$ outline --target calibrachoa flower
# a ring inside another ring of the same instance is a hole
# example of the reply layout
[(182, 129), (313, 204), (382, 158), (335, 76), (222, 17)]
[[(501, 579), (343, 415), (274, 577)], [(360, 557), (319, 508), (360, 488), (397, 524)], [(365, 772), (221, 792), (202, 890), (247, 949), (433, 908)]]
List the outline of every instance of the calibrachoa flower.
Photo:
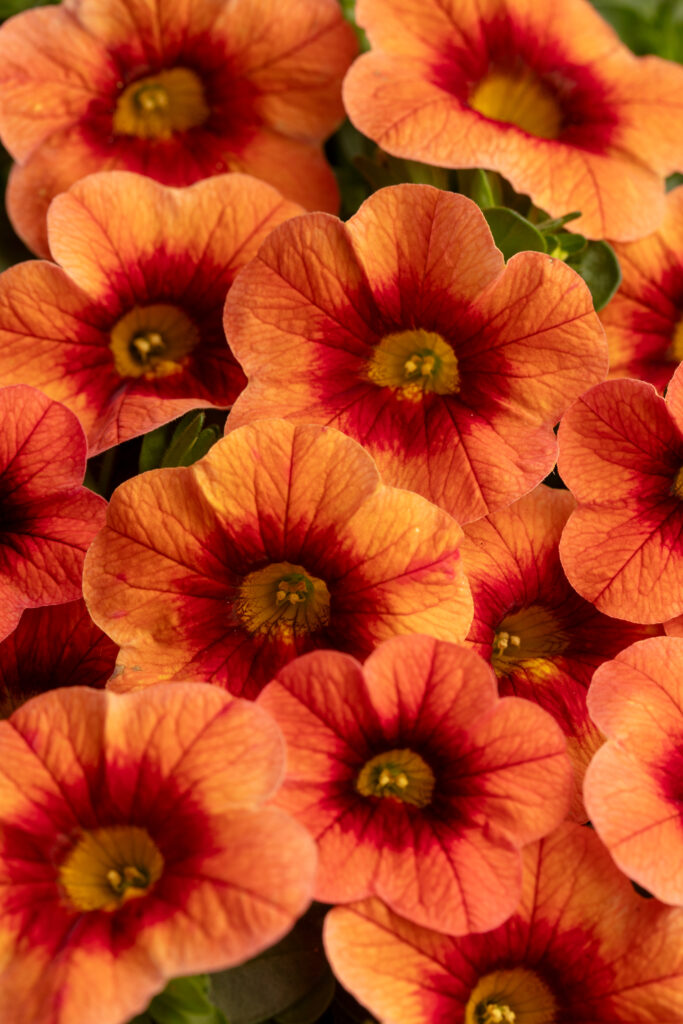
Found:
[(586, 766), (603, 738), (588, 714), (585, 695), (594, 670), (631, 643), (661, 631), (661, 627), (640, 626), (603, 615), (574, 591), (561, 568), (558, 546), (562, 531), (576, 503), (568, 492), (541, 486), (509, 507), (466, 527), (462, 548), (463, 562), (474, 597), (474, 620), (466, 641), (494, 666), (500, 694), (512, 694), (535, 701), (555, 718), (565, 734), (575, 773), (576, 794), (572, 813), (585, 818), (580, 792)]
[(600, 315), (607, 337), (610, 360), (610, 375), (617, 377), (637, 377), (652, 383), (661, 391), (667, 385), (683, 354), (683, 188), (678, 188), (667, 195), (665, 219), (655, 233), (636, 242), (615, 244), (623, 278), (618, 292)]
[(559, 547), (564, 570), (575, 589), (604, 613), (643, 623), (660, 623), (683, 612), (683, 367), (678, 368), (668, 387), (666, 400), (659, 396), (652, 385), (629, 379), (604, 382), (583, 395), (566, 413), (560, 427), (558, 470), (580, 504), (568, 520)]
[(397, 912), (420, 924), (456, 935), (495, 927), (511, 914), (520, 900), (522, 846), (552, 831), (565, 818), (571, 785), (571, 770), (562, 733), (550, 716), (528, 701), (514, 698), (497, 699), (494, 673), (475, 652), (423, 636), (396, 637), (381, 645), (362, 666), (349, 656), (329, 651), (311, 653), (289, 664), (263, 692), (258, 701), (277, 719), (287, 742), (287, 775), (276, 801), (301, 821), (317, 839), (320, 859), (315, 898), (329, 904), (377, 895)]
[(82, 486), (86, 456), (85, 438), (77, 419), (68, 409), (32, 388), (19, 386), (0, 389), (0, 502), (2, 509), (2, 530), (0, 534), (0, 641), (17, 626), (23, 609), (66, 602), (80, 598), (82, 569), (85, 551), (105, 519), (105, 500)]
[(586, 285), (567, 265), (542, 254), (527, 252), (514, 256), (506, 266), (480, 210), (469, 199), (426, 186), (401, 185), (376, 192), (347, 224), (320, 213), (297, 219), (273, 232), (235, 283), (226, 305), (226, 332), (250, 382), (231, 414), (233, 424), (262, 416), (262, 409), (294, 421), (332, 424), (361, 442), (372, 454), (387, 482), (418, 491), (465, 523), (509, 503), (540, 482), (555, 463), (556, 443), (552, 428), (571, 400), (607, 374), (606, 343)]
[(363, 658), (381, 641), (395, 634), (421, 632), (443, 639), (462, 639), (471, 625), (471, 595), (460, 564), (461, 529), (451, 517), (417, 495), (383, 485), (372, 459), (360, 446), (337, 431), (318, 426), (295, 426), (281, 420), (264, 420), (229, 433), (192, 467), (152, 471), (122, 484), (113, 495), (107, 525), (90, 549), (83, 589), (93, 618), (122, 648), (120, 662), (127, 670), (116, 682), (122, 689), (166, 677), (211, 682), (253, 698), (286, 662), (313, 648), (338, 648)]
[(596, 836), (589, 829), (568, 823), (525, 851), (524, 893), (518, 910), (503, 926), (484, 934), (455, 938), (421, 928), (398, 917), (376, 900), (333, 909), (326, 918), (325, 943), (332, 967), (342, 983), (385, 1024), (604, 1024), (668, 1024), (683, 1019), (683, 912), (638, 896), (613, 864)]
[(103, 688), (114, 670), (118, 647), (93, 623), (82, 599), (67, 603), (24, 611), (17, 627), (0, 645), (0, 717), (6, 717), (30, 697), (47, 690), (76, 685)]
[(589, 765), (585, 783), (585, 801), (593, 824), (620, 869), (666, 903), (683, 905), (683, 638), (663, 637), (636, 643), (597, 670), (587, 698), (591, 715), (609, 739)]
[(251, 957), (287, 932), (310, 900), (315, 869), (315, 846), (305, 830), (282, 811), (263, 806), (281, 780), (285, 750), (277, 727), (264, 712), (213, 687), (170, 685), (125, 697), (80, 687), (54, 691), (32, 699), (0, 726), (0, 916), (3, 924), (0, 964), (0, 1017), (5, 1024), (122, 1024), (144, 1007), (170, 976), (222, 969)]
[(357, 17), (375, 49), (355, 62), (344, 83), (344, 102), (353, 123), (390, 153), (446, 167), (485, 167), (499, 172), (553, 217), (579, 210), (583, 215), (570, 226), (592, 238), (634, 239), (655, 231), (664, 213), (664, 176), (683, 166), (683, 140), (679, 127), (683, 109), (683, 68), (655, 57), (636, 58), (585, 0), (530, 4), (524, 0), (491, 0), (482, 6), (465, 0), (357, 0)]
[(48, 256), (44, 216), (51, 198), (81, 177), (98, 170), (120, 169), (141, 172), (168, 185), (183, 186), (226, 171), (242, 171), (267, 181), (309, 209), (337, 210), (338, 195), (335, 180), (319, 145), (342, 119), (340, 81), (356, 50), (356, 41), (335, 0), (196, 0), (183, 6), (172, 0), (69, 0), (57, 8), (28, 10), (5, 24), (0, 33), (0, 132), (4, 144), (19, 163), (12, 171), (7, 198), (8, 210), (18, 232), (35, 251)]
[(81, 418), (92, 454), (167, 422), (196, 406), (229, 407), (246, 382), (226, 342), (221, 320), (225, 296), (238, 270), (249, 261), (273, 226), (301, 212), (299, 207), (286, 201), (271, 187), (245, 175), (223, 175), (182, 190), (167, 188), (146, 178), (123, 171), (87, 177), (53, 202), (48, 219), (52, 250), (61, 267), (38, 260), (20, 264), (0, 275), (0, 377), (7, 383), (30, 383), (68, 406)]

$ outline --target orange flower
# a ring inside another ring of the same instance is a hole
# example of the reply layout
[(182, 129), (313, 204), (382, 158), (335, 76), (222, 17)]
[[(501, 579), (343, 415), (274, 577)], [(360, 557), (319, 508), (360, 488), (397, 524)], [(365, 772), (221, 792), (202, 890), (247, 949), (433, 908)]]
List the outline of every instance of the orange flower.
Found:
[(23, 611), (18, 627), (0, 645), (0, 718), (5, 718), (29, 698), (47, 690), (76, 685), (103, 688), (113, 672), (118, 648), (92, 621), (82, 599), (68, 603)]
[(583, 776), (593, 754), (604, 739), (591, 720), (586, 707), (586, 694), (594, 669), (633, 642), (662, 631), (660, 627), (640, 626), (604, 615), (572, 589), (561, 567), (558, 547), (563, 528), (576, 503), (567, 491), (554, 490), (542, 485), (510, 507), (466, 527), (462, 549), (463, 563), (472, 589), (475, 612), (467, 642), (494, 666), (500, 694), (512, 694), (532, 700), (553, 715), (565, 734), (575, 771), (575, 793), (573, 816), (586, 821), (581, 795)]
[(30, 387), (8, 387), (0, 389), (0, 493), (2, 509), (2, 531), (0, 535), (0, 641), (16, 628), (23, 610), (74, 600), (81, 596), (81, 577), (85, 551), (104, 521), (106, 503), (99, 496), (82, 486), (86, 452), (84, 436), (76, 418), (68, 409)]
[(683, 612), (683, 367), (678, 368), (668, 387), (665, 401), (650, 384), (629, 379), (603, 382), (583, 395), (566, 413), (559, 428), (559, 472), (579, 503), (567, 522), (560, 544), (561, 563), (573, 588), (604, 613), (634, 622), (660, 623)]
[(119, 689), (170, 678), (211, 682), (251, 698), (292, 658), (315, 647), (338, 648), (363, 658), (381, 641), (395, 634), (421, 632), (443, 639), (463, 639), (472, 619), (471, 595), (458, 558), (462, 531), (452, 518), (417, 495), (382, 485), (374, 462), (360, 446), (335, 430), (313, 426), (294, 426), (282, 420), (266, 420), (231, 432), (192, 467), (151, 471), (124, 483), (113, 495), (107, 525), (90, 550), (84, 582), (85, 596), (94, 619), (122, 647), (121, 662), (127, 671), (115, 681)]
[(560, 3), (531, 3), (521, 0), (357, 0), (357, 17), (375, 49), (355, 62), (344, 83), (344, 102), (353, 123), (390, 153), (446, 167), (492, 169), (506, 176), (517, 191), (530, 195), (534, 203), (555, 217), (578, 209), (583, 215), (570, 226), (591, 238), (635, 239), (655, 231), (664, 213), (664, 176), (683, 166), (683, 138), (679, 129), (683, 108), (683, 68), (655, 57), (635, 58), (586, 0), (564, 0)]
[(606, 343), (589, 292), (577, 274), (561, 262), (531, 251), (514, 256), (506, 266), (479, 208), (465, 197), (418, 185), (400, 185), (376, 192), (346, 225), (321, 213), (299, 218), (275, 230), (233, 286), (226, 305), (226, 333), (250, 381), (230, 416), (234, 425), (261, 417), (263, 409), (298, 423), (315, 421), (337, 427), (367, 446), (387, 482), (419, 492), (465, 523), (511, 502), (540, 482), (553, 467), (557, 451), (553, 427), (571, 400), (607, 374)]
[(495, 931), (458, 938), (437, 934), (400, 919), (377, 900), (332, 909), (325, 922), (325, 943), (330, 962), (341, 983), (386, 1024), (420, 1024), (442, 1022), (453, 1024), (661, 1024), (683, 1020), (683, 912), (639, 897), (611, 861), (595, 834), (575, 824), (565, 824), (544, 840), (525, 849), (524, 895), (516, 913)]
[(80, 687), (51, 692), (32, 699), (0, 726), (0, 922), (0, 1019), (7, 1024), (125, 1024), (173, 975), (218, 970), (246, 960), (284, 935), (310, 901), (315, 870), (315, 847), (303, 828), (280, 810), (262, 806), (280, 782), (284, 760), (282, 738), (266, 713), (213, 687), (169, 685), (125, 697)]
[(591, 821), (620, 869), (663, 901), (683, 906), (683, 638), (657, 637), (633, 645), (596, 671), (588, 696), (590, 714), (610, 739), (590, 763), (585, 782), (585, 798)]
[(363, 665), (345, 655), (323, 650), (301, 657), (282, 670), (258, 700), (277, 720), (287, 741), (287, 775), (276, 801), (305, 825), (317, 840), (320, 860), (314, 898), (327, 903), (346, 902), (375, 895), (411, 921), (455, 935), (495, 927), (512, 914), (520, 899), (522, 846), (552, 831), (565, 817), (571, 785), (571, 771), (562, 734), (550, 717), (528, 701), (514, 698), (497, 699), (494, 674), (473, 651), (423, 636), (395, 637), (381, 645)]
[(307, 208), (336, 210), (338, 197), (334, 178), (319, 145), (343, 117), (339, 83), (356, 50), (356, 41), (335, 0), (198, 0), (180, 5), (174, 0), (69, 0), (60, 7), (27, 11), (5, 24), (0, 33), (0, 135), (18, 164), (11, 174), (7, 206), (16, 229), (35, 251), (48, 256), (44, 216), (51, 198), (91, 171), (115, 169), (138, 171), (169, 185), (181, 186), (227, 171), (242, 171), (264, 179)]
[(251, 259), (272, 227), (301, 211), (269, 186), (243, 175), (223, 175), (182, 190), (167, 188), (147, 178), (124, 172), (109, 172), (82, 180), (52, 203), (49, 219), (52, 250), (61, 267), (40, 260), (19, 264), (0, 276), (0, 376), (8, 383), (30, 383), (71, 408), (82, 420), (91, 455), (160, 425), (198, 406), (229, 407), (246, 382), (230, 350), (222, 328), (222, 312), (226, 294), (238, 270)]
[(665, 218), (658, 231), (648, 237), (632, 243), (615, 243), (623, 277), (619, 291), (599, 316), (606, 330), (610, 359), (610, 377), (638, 377), (655, 385), (660, 392), (664, 390), (683, 355), (683, 187), (668, 193)]

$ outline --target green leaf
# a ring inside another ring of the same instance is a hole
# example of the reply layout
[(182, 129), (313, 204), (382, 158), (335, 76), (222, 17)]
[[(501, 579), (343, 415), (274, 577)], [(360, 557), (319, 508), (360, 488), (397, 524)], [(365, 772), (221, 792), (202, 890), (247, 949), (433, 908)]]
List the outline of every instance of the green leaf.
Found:
[(165, 468), (191, 465), (199, 456), (195, 456), (195, 447), (200, 437), (205, 418), (205, 412), (191, 412), (182, 417), (175, 429), (168, 447), (161, 461), (161, 467)]
[(405, 161), (407, 174), (410, 182), (421, 184), (429, 184), (440, 189), (445, 190), (449, 188), (449, 171), (445, 168), (435, 166), (411, 160)]
[(170, 429), (170, 425), (166, 424), (144, 435), (139, 456), (138, 469), (140, 473), (156, 468), (161, 464), (161, 460), (168, 444), (168, 438)]
[(59, 2), (59, 0), (0, 0), (0, 19), (4, 20), (18, 13), (30, 8), (49, 5)]
[(283, 1012), (276, 1015), (274, 1019), (280, 1024), (315, 1024), (327, 1009), (333, 1000), (336, 990), (336, 982), (330, 969), (311, 990), (305, 997)]
[(524, 251), (546, 252), (546, 245), (542, 234), (527, 220), (515, 211), (502, 207), (493, 207), (483, 210), (484, 215), (491, 230), (496, 244), (503, 254), (506, 261), (516, 253)]
[(153, 999), (145, 1013), (135, 1018), (130, 1024), (226, 1024), (224, 1016), (211, 1002), (209, 996), (209, 982), (206, 976), (172, 979), (164, 990)]
[(344, 16), (353, 27), (358, 39), (361, 52), (369, 50), (370, 48), (369, 42), (365, 33), (357, 24), (355, 16), (355, 12), (356, 0), (341, 0), (341, 7)]
[(609, 302), (621, 283), (621, 271), (617, 257), (611, 246), (606, 241), (590, 241), (582, 251), (566, 260), (567, 264), (577, 271), (587, 284), (591, 293), (596, 311), (600, 310)]
[(328, 976), (329, 968), (323, 951), (321, 934), (322, 920), (326, 908), (314, 905), (283, 940), (251, 961), (211, 976), (214, 1002), (225, 1014), (231, 1024), (256, 1024), (280, 1014), (301, 1001)]
[(470, 179), (467, 183), (467, 195), (483, 210), (496, 206), (490, 180), (486, 172), (482, 169), (477, 168), (472, 171)]

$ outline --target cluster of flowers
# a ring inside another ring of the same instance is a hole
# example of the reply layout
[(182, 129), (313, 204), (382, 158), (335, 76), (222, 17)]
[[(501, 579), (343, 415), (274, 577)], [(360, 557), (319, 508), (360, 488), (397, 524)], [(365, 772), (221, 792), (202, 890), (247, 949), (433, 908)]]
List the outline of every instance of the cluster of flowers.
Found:
[[(70, 0), (13, 17), (0, 31), (0, 136), (15, 159), (6, 204), (18, 232), (41, 258), (0, 274), (0, 946), (1, 1024), (124, 1024), (175, 976), (233, 967), (280, 940), (314, 899), (329, 905), (324, 946), (337, 979), (386, 1024), (672, 1024), (683, 1019), (683, 367), (683, 188), (665, 195), (664, 176), (683, 167), (683, 67), (630, 54), (584, 0), (358, 0), (357, 15), (372, 49), (356, 60), (357, 39), (336, 0)], [(345, 224), (334, 216), (339, 192), (321, 146), (344, 115), (392, 156), (447, 168), (490, 168), (554, 219), (581, 210), (570, 230), (613, 242), (624, 272), (622, 289), (598, 317), (586, 283), (562, 258), (525, 250), (505, 261), (478, 206), (464, 195), (410, 182), (377, 190)], [(196, 463), (151, 470), (123, 481), (108, 502), (83, 485), (86, 460), (200, 407), (230, 409), (225, 435)], [(543, 485), (556, 463), (564, 488)]]

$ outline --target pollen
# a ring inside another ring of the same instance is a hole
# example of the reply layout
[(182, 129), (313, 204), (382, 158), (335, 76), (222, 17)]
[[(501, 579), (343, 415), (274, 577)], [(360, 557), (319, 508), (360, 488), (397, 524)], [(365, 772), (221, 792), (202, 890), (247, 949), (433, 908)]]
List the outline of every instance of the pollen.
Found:
[(168, 140), (177, 132), (182, 132), (204, 124), (210, 115), (201, 80), (196, 73), (186, 68), (173, 68), (130, 83), (119, 96), (113, 118), (114, 134), (134, 136), (139, 138)]
[(72, 906), (81, 911), (101, 910), (114, 911), (130, 899), (144, 897), (163, 874), (164, 861), (161, 852), (145, 829), (133, 826), (117, 825), (83, 832), (59, 868), (59, 879), (65, 899)]
[(667, 354), (668, 358), (673, 362), (679, 363), (683, 361), (683, 317), (681, 317), (675, 325), (671, 341)]
[(234, 609), (249, 633), (291, 639), (298, 635), (317, 632), (329, 623), (330, 595), (325, 582), (308, 572), (305, 568), (289, 563), (275, 563), (247, 575), (241, 585)]
[(379, 386), (391, 388), (397, 393), (397, 397), (411, 401), (420, 401), (426, 393), (447, 394), (456, 393), (460, 387), (457, 358), (452, 346), (439, 334), (421, 329), (416, 329), (396, 333), (385, 336), (376, 347), (367, 367), (368, 379)]
[(427, 806), (431, 801), (435, 783), (435, 777), (431, 769), (419, 754), (409, 749), (389, 751), (378, 755), (369, 760), (362, 768), (356, 780), (356, 789), (362, 796), (388, 798), (421, 807)]

